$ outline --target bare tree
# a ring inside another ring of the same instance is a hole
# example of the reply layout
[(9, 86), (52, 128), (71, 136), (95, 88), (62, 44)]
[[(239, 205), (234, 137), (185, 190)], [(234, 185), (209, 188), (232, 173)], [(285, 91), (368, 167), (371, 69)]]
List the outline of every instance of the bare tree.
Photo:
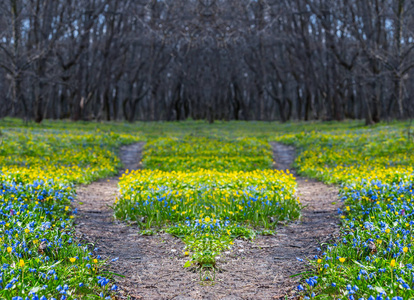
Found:
[(384, 119), (413, 118), (414, 71), (414, 2), (406, 0), (342, 0), (338, 1), (318, 0), (136, 0), (8, 0), (0, 3), (0, 116), (10, 115), (40, 122), (45, 118), (81, 120), (163, 120), (204, 119), (212, 122), (217, 119), (272, 120), (326, 120), (365, 119), (368, 125)]

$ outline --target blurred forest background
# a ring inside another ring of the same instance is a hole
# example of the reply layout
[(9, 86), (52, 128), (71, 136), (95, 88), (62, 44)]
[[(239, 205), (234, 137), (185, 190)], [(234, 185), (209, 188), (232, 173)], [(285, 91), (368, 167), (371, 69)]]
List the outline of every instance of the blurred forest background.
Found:
[(213, 120), (327, 120), (364, 119), (368, 125), (384, 120), (413, 118), (414, 111), (414, 1), (410, 0), (129, 0), (2, 0), (0, 4), (0, 117), (11, 116), (40, 122), (44, 119), (103, 120), (182, 120), (187, 118)]

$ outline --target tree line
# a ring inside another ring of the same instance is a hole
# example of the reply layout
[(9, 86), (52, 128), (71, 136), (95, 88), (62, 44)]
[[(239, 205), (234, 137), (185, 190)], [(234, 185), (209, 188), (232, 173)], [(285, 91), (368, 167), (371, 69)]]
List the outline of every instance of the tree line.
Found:
[(44, 119), (101, 120), (182, 120), (187, 118), (213, 120), (328, 120), (365, 119), (368, 125), (384, 120), (413, 118), (414, 111), (414, 0), (404, 0), (190, 0), (7, 0), (0, 3), (0, 117), (13, 116), (40, 122)]

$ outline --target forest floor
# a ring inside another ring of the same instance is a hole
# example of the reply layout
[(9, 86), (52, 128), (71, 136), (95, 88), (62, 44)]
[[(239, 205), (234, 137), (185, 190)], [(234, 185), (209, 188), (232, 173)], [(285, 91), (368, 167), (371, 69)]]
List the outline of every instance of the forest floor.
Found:
[[(320, 244), (337, 236), (339, 232), (339, 220), (336, 209), (340, 206), (338, 199), (338, 191), (336, 187), (326, 185), (320, 182), (296, 176), (298, 185), (297, 193), (301, 202), (305, 206), (302, 211), (302, 219), (277, 228), (276, 236), (257, 236), (254, 241), (236, 240), (231, 251), (227, 252), (218, 262), (218, 269), (214, 283), (200, 283), (198, 273), (182, 267), (188, 258), (182, 255), (184, 246), (181, 240), (164, 233), (148, 236), (141, 236), (136, 225), (130, 225), (114, 220), (112, 206), (118, 193), (118, 177), (101, 180), (79, 188), (75, 206), (78, 210), (76, 229), (79, 236), (99, 248), (97, 254), (110, 260), (110, 271), (124, 276), (115, 276), (117, 284), (120, 288), (119, 299), (148, 299), (173, 299), (177, 300), (192, 299), (295, 299), (299, 277), (290, 277), (304, 271), (305, 265), (297, 260), (297, 257), (304, 259), (315, 255)], [(120, 155), (125, 169), (133, 170), (140, 168), (142, 142), (121, 148)], [(272, 143), (277, 169), (289, 169), (295, 157), (295, 148), (277, 143)]]

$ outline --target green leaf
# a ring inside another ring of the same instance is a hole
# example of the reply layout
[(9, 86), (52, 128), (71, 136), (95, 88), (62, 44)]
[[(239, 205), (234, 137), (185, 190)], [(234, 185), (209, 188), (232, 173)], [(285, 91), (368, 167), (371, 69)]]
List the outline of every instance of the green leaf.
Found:
[(186, 262), (183, 267), (186, 268), (190, 267), (192, 265), (192, 261), (190, 260)]

